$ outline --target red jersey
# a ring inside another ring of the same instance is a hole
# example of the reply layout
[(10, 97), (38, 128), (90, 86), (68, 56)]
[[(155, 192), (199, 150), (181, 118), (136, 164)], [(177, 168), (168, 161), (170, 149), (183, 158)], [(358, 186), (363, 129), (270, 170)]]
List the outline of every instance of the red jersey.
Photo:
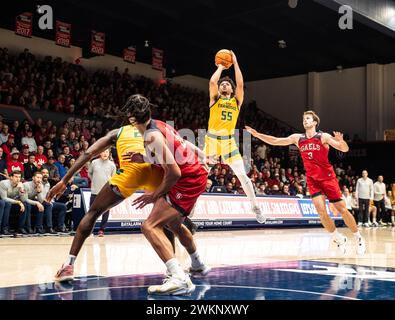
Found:
[[(174, 157), (181, 171), (181, 176), (195, 176), (203, 174), (207, 175), (207, 172), (204, 168), (200, 163), (197, 154), (188, 147), (183, 139), (173, 127), (161, 121), (152, 119), (148, 125), (146, 130), (154, 130), (159, 131), (164, 135), (167, 146)], [(144, 142), (146, 149), (146, 155), (151, 159), (149, 160), (153, 160), (155, 155), (151, 150), (147, 149), (146, 143)], [(153, 163), (157, 164), (155, 161)]]
[(28, 163), (28, 161), (29, 155), (20, 154), (18, 160), (20, 162), (23, 164)]
[(12, 173), (10, 172), (18, 170), (22, 172), (24, 171), (24, 167), (22, 163), (18, 161), (14, 161), (12, 160), (8, 162), (7, 163), (7, 169), (8, 173)]
[(38, 169), (39, 168), (41, 168), (43, 164), (47, 163), (47, 161), (48, 161), (46, 156), (44, 155), (42, 155), (36, 154), (36, 160)]
[(316, 181), (329, 180), (337, 177), (336, 176), (333, 167), (330, 163), (328, 157), (329, 149), (323, 144), (321, 140), (322, 132), (318, 131), (312, 138), (308, 139), (304, 133), (299, 140), (298, 145), (303, 161), (306, 172), (306, 176)]

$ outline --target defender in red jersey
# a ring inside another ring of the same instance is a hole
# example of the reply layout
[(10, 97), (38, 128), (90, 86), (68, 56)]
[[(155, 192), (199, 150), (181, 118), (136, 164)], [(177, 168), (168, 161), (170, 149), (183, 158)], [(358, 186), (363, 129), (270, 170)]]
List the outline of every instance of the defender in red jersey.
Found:
[(305, 134), (293, 134), (285, 138), (279, 138), (259, 133), (255, 130), (249, 127), (245, 127), (252, 135), (269, 144), (279, 146), (286, 146), (294, 144), (299, 148), (306, 171), (307, 185), (316, 209), (320, 217), (321, 222), (325, 229), (333, 235), (335, 241), (340, 249), (345, 252), (346, 237), (338, 232), (334, 223), (327, 212), (325, 202), (325, 195), (339, 213), (340, 212), (345, 223), (354, 234), (357, 244), (357, 254), (364, 254), (366, 250), (365, 242), (359, 232), (354, 218), (351, 213), (347, 210), (345, 202), (342, 200), (342, 196), (338, 182), (333, 168), (328, 159), (328, 155), (330, 146), (343, 152), (348, 152), (349, 148), (347, 144), (343, 139), (343, 135), (339, 132), (334, 132), (334, 136), (320, 131), (317, 133), (316, 128), (321, 121), (314, 111), (306, 111), (303, 115), (303, 125), (305, 130)]
[(169, 228), (179, 239), (190, 255), (192, 262), (191, 272), (197, 271), (202, 275), (210, 270), (200, 260), (191, 232), (182, 224), (185, 217), (191, 213), (198, 198), (205, 190), (207, 179), (207, 170), (204, 166), (205, 162), (204, 152), (182, 138), (174, 128), (158, 120), (151, 119), (150, 103), (146, 98), (140, 95), (133, 95), (128, 100), (124, 110), (129, 121), (137, 128), (144, 138), (146, 157), (139, 156), (131, 156), (133, 162), (147, 162), (161, 166), (165, 172), (162, 182), (154, 193), (146, 193), (135, 200), (133, 204), (139, 209), (153, 202), (153, 208), (149, 216), (142, 226), (142, 231), (145, 236), (159, 256), (166, 265), (168, 276), (162, 285), (151, 286), (147, 289), (149, 294), (176, 295), (190, 294), (195, 288), (188, 275), (184, 272), (175, 256), (171, 245), (164, 232), (164, 227)]

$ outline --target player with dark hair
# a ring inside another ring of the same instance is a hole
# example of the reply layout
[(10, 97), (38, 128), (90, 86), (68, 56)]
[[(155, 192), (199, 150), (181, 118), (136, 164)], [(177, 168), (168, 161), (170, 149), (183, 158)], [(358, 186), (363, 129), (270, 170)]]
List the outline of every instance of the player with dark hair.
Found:
[[(114, 176), (105, 184), (97, 195), (89, 210), (80, 222), (73, 240), (69, 254), (66, 260), (55, 276), (55, 281), (66, 281), (73, 280), (74, 268), (74, 263), (79, 252), (85, 240), (91, 233), (98, 218), (105, 212), (114, 207), (138, 190), (146, 190), (153, 191), (161, 184), (163, 177), (163, 170), (158, 166), (154, 166), (147, 163), (131, 163), (119, 156), (120, 168)], [(77, 172), (88, 162), (96, 157), (113, 145), (116, 146), (118, 155), (125, 155), (129, 153), (144, 153), (144, 143), (141, 135), (135, 127), (131, 125), (125, 125), (120, 128), (112, 130), (105, 136), (99, 139), (82, 154), (71, 167), (66, 174), (49, 192), (47, 196), (48, 203), (54, 198), (62, 194), (66, 189), (67, 183), (73, 176)], [(166, 235), (173, 246), (175, 251), (174, 236), (172, 232), (165, 230)], [(194, 224), (189, 220), (187, 224), (192, 231), (195, 227)]]
[(221, 157), (224, 164), (229, 165), (239, 180), (245, 193), (250, 201), (252, 210), (255, 214), (256, 218), (259, 223), (265, 223), (266, 219), (258, 205), (253, 185), (245, 170), (244, 163), (235, 140), (235, 129), (240, 111), (244, 98), (244, 85), (243, 76), (241, 71), (235, 54), (231, 51), (232, 55), (232, 59), (235, 71), (236, 85), (234, 84), (233, 80), (228, 77), (220, 78), (223, 70), (227, 68), (221, 64), (217, 65), (217, 69), (210, 79), (209, 89), (210, 97), (210, 116), (208, 126), (208, 131), (205, 138), (205, 143), (204, 150), (207, 158)]
[(183, 139), (174, 128), (162, 121), (151, 119), (151, 106), (148, 99), (140, 95), (134, 95), (127, 101), (126, 115), (129, 120), (139, 131), (143, 135), (146, 154), (146, 158), (141, 157), (135, 157), (134, 161), (146, 161), (163, 167), (164, 174), (162, 182), (153, 193), (146, 193), (133, 202), (139, 209), (153, 202), (153, 208), (149, 216), (142, 226), (142, 231), (145, 236), (159, 256), (166, 265), (168, 272), (168, 276), (162, 285), (150, 286), (148, 290), (149, 294), (176, 295), (190, 294), (195, 288), (188, 275), (184, 272), (175, 256), (170, 243), (163, 232), (166, 225), (179, 239), (190, 255), (192, 262), (191, 272), (197, 270), (204, 274), (209, 270), (200, 259), (191, 233), (183, 224), (184, 219), (191, 213), (199, 196), (205, 191), (208, 170), (205, 166), (205, 157), (202, 151), (197, 148), (191, 143)]

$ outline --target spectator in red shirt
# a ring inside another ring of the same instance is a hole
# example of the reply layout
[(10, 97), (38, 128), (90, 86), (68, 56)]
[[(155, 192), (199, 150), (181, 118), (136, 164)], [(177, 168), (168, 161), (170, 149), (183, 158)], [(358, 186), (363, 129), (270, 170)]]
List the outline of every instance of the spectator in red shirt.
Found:
[(29, 157), (29, 145), (25, 144), (22, 147), (22, 154), (19, 155), (19, 157), (18, 161), (22, 163), (23, 164), (28, 163)]
[(15, 138), (14, 134), (9, 134), (8, 137), (7, 143), (6, 143), (1, 146), (3, 149), (5, 156), (6, 154), (6, 159), (7, 161), (11, 159), (11, 152), (13, 147), (15, 147)]
[(44, 154), (44, 147), (40, 145), (40, 146), (37, 147), (36, 159), (37, 165), (39, 169), (41, 168), (43, 164), (47, 163), (48, 159), (47, 158)]
[(77, 159), (80, 155), (81, 147), (79, 142), (75, 142), (73, 146), (73, 148), (71, 152), (71, 154), (73, 157), (73, 158)]
[(35, 135), (35, 140), (38, 146), (39, 145), (43, 143), (45, 138), (47, 135), (47, 130), (45, 126), (43, 126), (38, 129), (37, 128), (37, 133)]
[(271, 176), (271, 174), (269, 170), (266, 171), (266, 175), (267, 176), (263, 177), (263, 181), (266, 182), (267, 182), (269, 188), (270, 188), (271, 190), (274, 185), (279, 185), (279, 181), (275, 179), (274, 180)]
[(294, 177), (292, 173), (292, 169), (290, 168), (287, 169), (286, 177), (291, 183), (294, 179)]
[(24, 168), (24, 167), (22, 163), (18, 160), (19, 158), (19, 151), (15, 148), (14, 148), (11, 153), (11, 157), (10, 161), (7, 162), (7, 170), (9, 174), (13, 171), (18, 170), (22, 172), (23, 174)]

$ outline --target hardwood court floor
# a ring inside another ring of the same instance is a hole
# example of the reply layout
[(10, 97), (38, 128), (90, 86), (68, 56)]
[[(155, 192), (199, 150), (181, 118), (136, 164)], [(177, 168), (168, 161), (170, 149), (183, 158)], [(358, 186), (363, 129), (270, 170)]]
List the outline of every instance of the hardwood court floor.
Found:
[[(321, 228), (289, 229), (269, 229), (234, 231), (200, 231), (195, 236), (200, 254), (206, 263), (213, 267), (227, 267), (266, 264), (277, 264), (288, 261), (312, 261), (370, 267), (395, 268), (395, 228), (380, 228), (360, 229), (367, 241), (368, 251), (364, 256), (357, 256), (354, 247), (354, 240), (348, 229), (338, 229), (349, 237), (347, 255), (342, 255), (337, 251), (328, 234)], [(115, 234), (100, 238), (93, 236), (88, 238), (76, 262), (75, 269), (75, 276), (80, 277), (93, 275), (107, 277), (126, 275), (135, 275), (162, 274), (165, 270), (164, 265), (157, 256), (149, 244), (141, 234)], [(0, 288), (53, 282), (53, 276), (66, 258), (72, 241), (72, 237), (47, 236), (47, 237), (11, 238), (0, 238), (1, 262), (0, 260)], [(177, 256), (185, 267), (189, 266), (189, 257), (179, 243), (177, 249)]]

